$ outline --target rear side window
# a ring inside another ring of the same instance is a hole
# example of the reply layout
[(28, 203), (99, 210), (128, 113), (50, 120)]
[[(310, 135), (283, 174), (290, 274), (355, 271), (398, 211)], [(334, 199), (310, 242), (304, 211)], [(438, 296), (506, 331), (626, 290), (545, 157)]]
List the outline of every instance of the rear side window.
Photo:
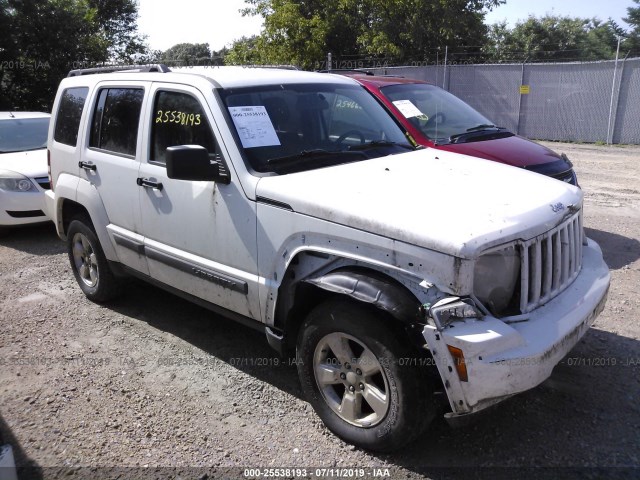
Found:
[(154, 115), (151, 138), (151, 153), (150, 160), (155, 162), (166, 163), (166, 148), (171, 146), (188, 145), (198, 145), (206, 148), (212, 157), (216, 152), (216, 142), (204, 111), (199, 101), (189, 94), (169, 91), (158, 91), (154, 106)]
[(136, 88), (109, 88), (100, 90), (94, 114), (91, 128), (90, 147), (131, 156), (135, 156), (136, 152), (138, 127), (142, 103), (145, 90)]
[(76, 147), (77, 142), (79, 126), (84, 106), (88, 93), (88, 87), (68, 88), (63, 92), (56, 117), (56, 121), (54, 135), (54, 141)]

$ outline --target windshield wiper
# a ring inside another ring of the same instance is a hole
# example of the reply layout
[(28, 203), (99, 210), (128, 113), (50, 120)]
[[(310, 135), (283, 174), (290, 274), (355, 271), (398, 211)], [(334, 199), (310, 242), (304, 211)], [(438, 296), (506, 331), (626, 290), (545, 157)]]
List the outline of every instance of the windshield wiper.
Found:
[(350, 151), (361, 151), (370, 149), (375, 148), (383, 147), (396, 146), (410, 150), (416, 149), (411, 145), (407, 144), (401, 144), (396, 142), (390, 141), (381, 140), (373, 141), (358, 145), (349, 146), (348, 149)]
[(470, 132), (479, 131), (487, 129), (492, 128), (500, 129), (505, 127), (497, 127), (496, 125), (492, 124), (482, 124), (466, 129), (466, 132)]
[(499, 132), (503, 133), (508, 130), (504, 127), (499, 127), (495, 125), (491, 124), (482, 124), (466, 129), (466, 131), (458, 134), (451, 135), (449, 138), (449, 143), (457, 143), (457, 139), (458, 140), (466, 136), (476, 134), (482, 132), (489, 132), (494, 133)]
[(342, 150), (332, 151), (321, 149), (314, 149), (312, 150), (303, 150), (295, 154), (268, 159), (266, 164), (272, 166), (277, 166), (294, 164), (301, 159), (313, 159), (333, 156), (350, 155), (354, 154), (359, 155), (364, 155), (362, 152)]

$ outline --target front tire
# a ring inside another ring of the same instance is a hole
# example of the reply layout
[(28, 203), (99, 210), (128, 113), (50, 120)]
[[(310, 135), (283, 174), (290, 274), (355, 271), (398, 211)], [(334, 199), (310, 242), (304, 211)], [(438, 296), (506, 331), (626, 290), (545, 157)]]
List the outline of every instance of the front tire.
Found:
[(345, 441), (369, 450), (388, 451), (397, 449), (422, 433), (435, 414), (429, 380), (418, 359), (423, 357), (404, 337), (393, 321), (378, 309), (343, 299), (334, 299), (322, 304), (310, 313), (300, 331), (297, 349), (297, 365), (303, 391), (316, 412), (330, 430)]
[(86, 297), (95, 302), (102, 303), (110, 300), (119, 295), (120, 290), (118, 282), (112, 272), (90, 221), (85, 217), (79, 217), (71, 221), (67, 233), (67, 241), (68, 253), (71, 265), (75, 278)]

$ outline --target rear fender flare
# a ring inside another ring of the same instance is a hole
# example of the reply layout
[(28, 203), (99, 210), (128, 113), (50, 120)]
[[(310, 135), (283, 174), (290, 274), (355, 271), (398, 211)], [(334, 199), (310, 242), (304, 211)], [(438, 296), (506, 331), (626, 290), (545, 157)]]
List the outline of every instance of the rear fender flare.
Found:
[(94, 185), (84, 180), (79, 181), (77, 191), (76, 202), (85, 208), (89, 214), (91, 220), (95, 231), (105, 255), (108, 260), (118, 262), (119, 260), (115, 249), (112, 243), (106, 227), (110, 224), (109, 218), (100, 196)]

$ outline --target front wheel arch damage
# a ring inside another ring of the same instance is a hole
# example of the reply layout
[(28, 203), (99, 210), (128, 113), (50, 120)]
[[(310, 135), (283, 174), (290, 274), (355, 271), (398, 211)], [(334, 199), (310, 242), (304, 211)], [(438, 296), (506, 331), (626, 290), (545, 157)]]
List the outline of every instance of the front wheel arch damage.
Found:
[(420, 302), (408, 288), (383, 272), (362, 266), (344, 265), (336, 266), (334, 261), (326, 259), (327, 267), (325, 271), (318, 269), (306, 277), (298, 274), (302, 269), (291, 268), (284, 277), (279, 290), (274, 329), (283, 337), (280, 351), (284, 355), (292, 358), (295, 354), (296, 344), (303, 322), (316, 307), (329, 301), (342, 301), (374, 311), (379, 317), (413, 352), (414, 362), (423, 366), (432, 388), (433, 400), (442, 412), (449, 409), (449, 404), (442, 380), (432, 355), (426, 346), (422, 332), (424, 328), (424, 318), (420, 313)]
[(274, 329), (283, 336), (283, 353), (292, 355), (300, 327), (304, 319), (316, 306), (333, 297), (348, 298), (354, 302), (372, 306), (386, 313), (387, 321), (397, 324), (412, 344), (418, 348), (424, 348), (425, 342), (421, 333), (425, 323), (420, 313), (420, 301), (402, 284), (384, 273), (374, 269), (356, 265), (344, 266), (336, 265), (336, 260), (327, 260), (327, 271), (320, 270), (305, 276), (299, 276), (296, 266), (297, 262), (293, 262), (284, 277), (278, 292)]

